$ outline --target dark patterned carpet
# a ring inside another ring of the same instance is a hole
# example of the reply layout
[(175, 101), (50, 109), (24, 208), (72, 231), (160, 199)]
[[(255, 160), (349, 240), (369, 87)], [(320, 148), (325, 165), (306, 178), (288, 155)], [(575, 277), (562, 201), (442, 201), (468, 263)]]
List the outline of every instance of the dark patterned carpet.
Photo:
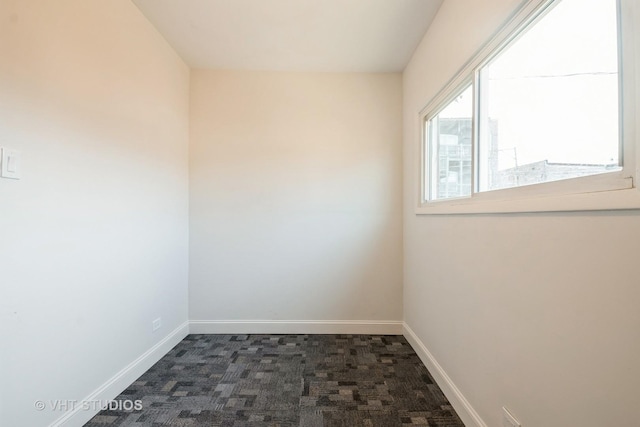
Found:
[(121, 426), (213, 426), (236, 427), (242, 426), (319, 427), (380, 427), (415, 426), (464, 427), (462, 423), (414, 351), (402, 336), (341, 335), (191, 335), (186, 338), (114, 400), (141, 400), (143, 409), (136, 411), (102, 411), (86, 425), (92, 427)]

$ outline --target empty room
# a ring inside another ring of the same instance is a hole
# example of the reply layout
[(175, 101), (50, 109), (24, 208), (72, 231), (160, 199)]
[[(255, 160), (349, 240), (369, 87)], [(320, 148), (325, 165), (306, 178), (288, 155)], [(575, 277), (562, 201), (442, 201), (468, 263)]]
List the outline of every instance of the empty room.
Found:
[(220, 426), (225, 427), (593, 427), (640, 426), (640, 273), (634, 268), (640, 257), (640, 2), (625, 0), (0, 0), (0, 427)]

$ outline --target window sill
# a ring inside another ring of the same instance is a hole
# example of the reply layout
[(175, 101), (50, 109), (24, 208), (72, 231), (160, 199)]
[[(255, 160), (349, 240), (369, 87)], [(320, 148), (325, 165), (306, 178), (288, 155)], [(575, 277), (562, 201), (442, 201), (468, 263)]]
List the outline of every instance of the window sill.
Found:
[[(465, 198), (423, 203), (416, 207), (415, 214), (420, 215), (490, 214), (495, 213), (520, 213), (588, 211), (640, 209), (640, 191), (633, 187), (633, 178), (620, 178), (604, 181), (598, 189), (593, 187), (587, 192), (576, 192), (575, 187), (571, 193), (568, 189), (562, 192), (565, 182), (550, 183), (544, 184), (546, 190), (550, 188), (557, 190), (552, 193), (540, 191), (537, 187), (543, 188), (542, 185), (495, 191), (475, 194), (472, 198)], [(514, 192), (519, 192), (518, 196), (513, 196)]]

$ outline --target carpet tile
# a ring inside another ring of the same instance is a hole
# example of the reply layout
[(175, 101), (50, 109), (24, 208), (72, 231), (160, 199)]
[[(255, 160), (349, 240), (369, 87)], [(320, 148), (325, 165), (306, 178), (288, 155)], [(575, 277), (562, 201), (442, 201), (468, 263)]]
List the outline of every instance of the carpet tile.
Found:
[(465, 427), (414, 351), (403, 336), (351, 335), (189, 335), (114, 400), (141, 400), (142, 410), (104, 410), (87, 423), (88, 427), (137, 426), (142, 427), (170, 426), (199, 427), (390, 427), (412, 426)]

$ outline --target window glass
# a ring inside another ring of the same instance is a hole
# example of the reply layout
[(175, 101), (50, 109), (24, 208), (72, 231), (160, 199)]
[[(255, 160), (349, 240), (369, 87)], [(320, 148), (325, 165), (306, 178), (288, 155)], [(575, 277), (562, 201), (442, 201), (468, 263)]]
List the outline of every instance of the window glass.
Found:
[[(621, 170), (619, 126), (619, 100), (617, 8), (615, 0), (564, 0), (559, 2), (498, 55), (479, 71), (479, 141), (478, 173), (479, 191), (485, 191), (527, 185)], [(438, 186), (436, 195), (466, 194), (467, 187), (452, 189)], [(466, 117), (453, 119), (454, 114), (449, 114), (448, 120), (471, 120)]]
[(426, 199), (432, 200), (465, 197), (471, 195), (472, 183), (472, 135), (473, 95), (472, 86), (469, 86), (450, 102), (436, 115), (426, 122), (427, 147), (425, 163), (427, 167), (425, 178), (432, 185), (424, 185), (427, 190)]

